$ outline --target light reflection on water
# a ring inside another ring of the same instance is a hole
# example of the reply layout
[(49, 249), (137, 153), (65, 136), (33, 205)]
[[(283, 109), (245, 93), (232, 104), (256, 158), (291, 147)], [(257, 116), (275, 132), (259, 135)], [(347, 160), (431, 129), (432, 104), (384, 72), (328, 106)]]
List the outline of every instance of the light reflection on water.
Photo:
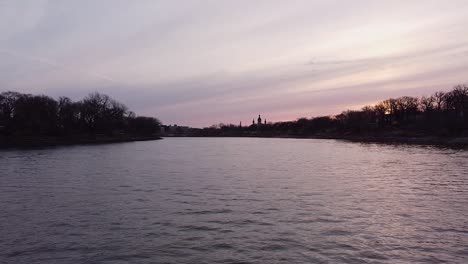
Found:
[(439, 263), (445, 261), (452, 263), (466, 263), (468, 256), (468, 151), (423, 147), (349, 143), (331, 140), (230, 138), (170, 138), (159, 141), (89, 146), (62, 147), (36, 150), (16, 150), (0, 151), (0, 263), (163, 263), (406, 263), (410, 262)]

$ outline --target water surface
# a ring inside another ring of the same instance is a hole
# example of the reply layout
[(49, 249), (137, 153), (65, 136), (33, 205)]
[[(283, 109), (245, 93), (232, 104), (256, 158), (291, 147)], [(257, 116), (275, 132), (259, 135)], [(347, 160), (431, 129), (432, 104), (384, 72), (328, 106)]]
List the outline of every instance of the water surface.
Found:
[(169, 138), (158, 141), (86, 146), (72, 146), (33, 150), (0, 150), (0, 263), (445, 263), (468, 263), (468, 151), (423, 147), (349, 143), (329, 140), (236, 138)]

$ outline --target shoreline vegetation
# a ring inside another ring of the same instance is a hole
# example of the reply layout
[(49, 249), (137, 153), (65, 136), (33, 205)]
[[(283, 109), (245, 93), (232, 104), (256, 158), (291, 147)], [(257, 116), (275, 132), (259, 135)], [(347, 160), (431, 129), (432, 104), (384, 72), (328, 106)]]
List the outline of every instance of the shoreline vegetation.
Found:
[(58, 101), (44, 95), (21, 94), (16, 92), (4, 92), (0, 94), (0, 148), (21, 147), (19, 148), (80, 144), (97, 144), (161, 139), (163, 137), (247, 137), (333, 139), (356, 142), (413, 144), (424, 145), (435, 145), (468, 148), (468, 84), (456, 85), (452, 90), (445, 92), (439, 91), (430, 96), (414, 97), (406, 96), (388, 99), (371, 106), (366, 106), (359, 110), (347, 110), (338, 115), (307, 118), (300, 118), (294, 121), (262, 123), (260, 119), (248, 126), (229, 124), (219, 124), (204, 128), (196, 128), (177, 126), (164, 126), (158, 119), (151, 117), (137, 116), (124, 105), (105, 95), (97, 93), (90, 94), (78, 102), (74, 102), (66, 97), (60, 97)]
[(78, 145), (93, 145), (113, 143), (135, 142), (138, 141), (149, 141), (163, 139), (158, 136), (107, 136), (85, 137), (39, 137), (35, 136), (19, 137), (14, 137), (2, 136), (0, 139), (0, 148), (35, 148), (55, 146)]
[(161, 122), (157, 119), (152, 117), (138, 116), (132, 112), (123, 104), (118, 102), (106, 95), (95, 93), (90, 94), (76, 103), (66, 97), (60, 97), (58, 101), (44, 95), (23, 94), (9, 91), (0, 93), (0, 148), (22, 148), (82, 144), (97, 144), (161, 139), (160, 134)]
[(374, 105), (365, 106), (360, 110), (348, 110), (333, 116), (323, 116), (311, 118), (300, 118), (294, 121), (267, 123), (262, 123), (260, 117), (258, 122), (253, 121), (250, 126), (246, 126), (231, 124), (219, 124), (204, 128), (172, 127), (165, 126), (166, 131), (164, 136), (218, 137), (263, 137), (294, 138), (336, 139), (357, 142), (392, 143), (428, 145), (438, 145), (452, 147), (468, 148), (468, 84), (456, 85), (451, 91), (439, 91), (430, 96), (414, 97), (406, 96), (384, 100)]

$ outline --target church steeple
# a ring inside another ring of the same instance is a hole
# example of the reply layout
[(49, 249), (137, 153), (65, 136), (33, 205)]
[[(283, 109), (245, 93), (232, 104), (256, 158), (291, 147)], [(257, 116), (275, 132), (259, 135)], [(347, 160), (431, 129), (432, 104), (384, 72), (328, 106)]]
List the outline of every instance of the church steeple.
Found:
[(258, 125), (261, 125), (262, 123), (262, 119), (260, 115), (260, 113), (257, 120), (258, 121)]

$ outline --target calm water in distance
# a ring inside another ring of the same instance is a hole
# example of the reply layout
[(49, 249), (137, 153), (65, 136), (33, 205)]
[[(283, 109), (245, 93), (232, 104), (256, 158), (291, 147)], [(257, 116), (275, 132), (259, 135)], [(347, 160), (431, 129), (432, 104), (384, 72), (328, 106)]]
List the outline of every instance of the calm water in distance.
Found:
[(351, 143), (328, 140), (237, 138), (169, 138), (157, 141), (85, 146), (72, 146), (33, 150), (0, 150), (0, 263), (445, 263), (468, 263), (468, 151), (414, 146), (399, 146)]

